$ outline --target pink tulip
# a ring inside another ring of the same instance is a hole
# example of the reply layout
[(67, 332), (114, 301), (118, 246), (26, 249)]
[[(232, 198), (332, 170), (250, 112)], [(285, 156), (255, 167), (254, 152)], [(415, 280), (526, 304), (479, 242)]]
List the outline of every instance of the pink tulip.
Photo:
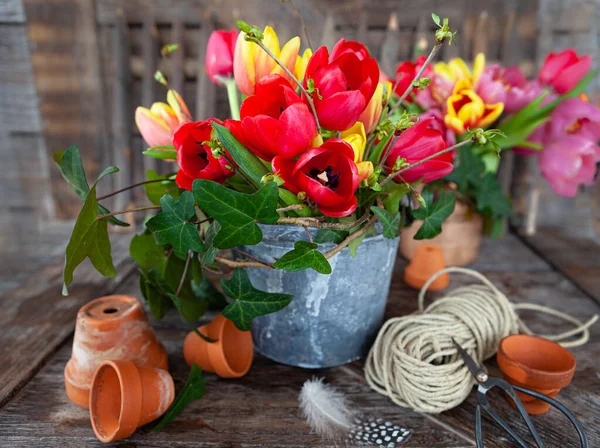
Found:
[(557, 93), (563, 94), (572, 90), (587, 73), (591, 69), (592, 59), (587, 55), (579, 57), (573, 49), (567, 49), (559, 53), (548, 53), (538, 75), (538, 80), (544, 85), (551, 85)]
[(542, 94), (542, 88), (538, 81), (530, 81), (521, 86), (510, 86), (506, 92), (505, 105), (505, 112), (510, 113), (517, 112), (523, 108), (536, 98)]
[(504, 103), (506, 98), (506, 89), (501, 77), (502, 69), (499, 65), (494, 64), (487, 67), (479, 77), (476, 86), (476, 92), (486, 104)]
[(142, 107), (138, 107), (135, 112), (135, 122), (143, 138), (149, 146), (166, 146), (172, 144), (172, 137), (174, 132), (180, 124), (173, 110), (167, 104), (163, 103), (157, 102), (149, 109)]
[(551, 120), (547, 125), (547, 134), (546, 141), (551, 141), (565, 134), (574, 135), (588, 139), (594, 142), (600, 140), (600, 109), (594, 105), (578, 98), (571, 98), (565, 100), (555, 108), (551, 116)]
[(224, 30), (218, 30), (212, 32), (209, 38), (206, 51), (205, 63), (206, 71), (211, 81), (217, 85), (221, 84), (216, 77), (233, 78), (233, 62), (235, 46), (238, 34), (235, 30), (228, 31)]
[(555, 193), (562, 196), (572, 197), (576, 195), (579, 184), (588, 185), (593, 184), (596, 173), (596, 165), (600, 160), (600, 147), (592, 141), (580, 136), (567, 135), (559, 139), (551, 141), (542, 151), (538, 162), (542, 174), (548, 182)]

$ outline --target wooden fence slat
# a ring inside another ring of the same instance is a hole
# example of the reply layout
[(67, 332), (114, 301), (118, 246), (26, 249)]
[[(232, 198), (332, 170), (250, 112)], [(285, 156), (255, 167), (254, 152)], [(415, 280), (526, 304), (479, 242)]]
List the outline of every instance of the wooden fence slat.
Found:
[[(158, 67), (158, 56), (159, 52), (158, 31), (155, 25), (154, 17), (149, 14), (144, 23), (143, 39), (142, 44), (142, 57), (144, 70), (142, 80), (142, 106), (150, 108), (153, 102), (157, 101), (158, 95), (158, 89), (159, 85), (154, 78), (154, 74)], [(151, 157), (143, 157), (143, 161), (144, 171), (151, 170), (156, 171), (158, 164), (158, 160)], [(148, 146), (144, 142), (144, 147)]]
[(389, 19), (386, 32), (385, 38), (381, 48), (380, 56), (379, 60), (381, 69), (389, 76), (395, 76), (397, 60), (399, 49), (399, 31), (398, 16), (396, 12), (392, 12)]
[(212, 30), (212, 27), (207, 20), (202, 27), (198, 44), (199, 52), (197, 65), (198, 69), (197, 76), (196, 105), (196, 111), (195, 120), (202, 120), (216, 115), (216, 91), (217, 87), (210, 80), (206, 72), (205, 60), (206, 54), (206, 48), (209, 37)]
[(182, 20), (178, 18), (172, 24), (172, 41), (171, 43), (180, 45), (179, 46), (178, 50), (171, 54), (170, 57), (172, 60), (172, 72), (170, 82), (172, 88), (176, 90), (179, 94), (183, 95), (184, 81), (184, 63), (185, 59), (184, 36), (184, 24)]

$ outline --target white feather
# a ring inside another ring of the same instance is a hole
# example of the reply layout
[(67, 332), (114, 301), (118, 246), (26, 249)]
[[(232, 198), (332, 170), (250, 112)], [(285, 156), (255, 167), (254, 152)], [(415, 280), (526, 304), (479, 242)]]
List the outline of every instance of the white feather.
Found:
[(323, 383), (323, 378), (314, 378), (311, 380), (307, 380), (304, 384), (299, 397), (300, 406), (303, 414), (314, 432), (327, 439), (333, 440), (338, 439), (345, 439), (353, 426), (356, 413), (348, 408), (344, 395), (335, 389)]

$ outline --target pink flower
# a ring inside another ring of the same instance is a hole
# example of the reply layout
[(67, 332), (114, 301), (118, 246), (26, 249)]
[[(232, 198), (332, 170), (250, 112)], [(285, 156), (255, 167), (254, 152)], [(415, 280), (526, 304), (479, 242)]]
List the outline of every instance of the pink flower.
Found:
[(216, 76), (227, 78), (233, 78), (233, 57), (238, 34), (235, 30), (228, 31), (224, 30), (217, 30), (212, 32), (209, 38), (206, 51), (205, 64), (207, 73), (211, 81), (215, 84), (221, 85)]
[(501, 77), (502, 69), (498, 64), (494, 64), (487, 67), (477, 80), (476, 92), (486, 104), (504, 103), (506, 98), (506, 89)]
[(420, 115), (420, 121), (430, 117), (436, 118), (431, 123), (430, 127), (437, 130), (441, 132), (444, 137), (446, 141), (446, 146), (452, 146), (456, 144), (456, 138), (454, 132), (450, 129), (446, 127), (444, 120), (444, 116), (439, 109), (430, 109)]
[(517, 112), (523, 108), (536, 98), (542, 94), (542, 88), (538, 81), (530, 81), (521, 86), (517, 86), (509, 87), (506, 93), (505, 107), (505, 111), (509, 113)]
[(562, 94), (571, 91), (587, 73), (590, 70), (592, 62), (590, 56), (586, 55), (579, 58), (573, 49), (567, 49), (559, 53), (548, 53), (538, 75), (538, 79), (542, 85), (551, 85), (557, 93)]
[(600, 147), (592, 141), (580, 136), (567, 135), (559, 139), (551, 141), (540, 154), (539, 163), (540, 170), (554, 192), (560, 196), (575, 197), (579, 185), (593, 185), (596, 172), (596, 165), (600, 160)]
[(551, 141), (565, 134), (574, 135), (588, 139), (594, 142), (600, 140), (600, 109), (594, 105), (578, 98), (571, 98), (565, 100), (555, 108), (551, 116), (551, 121), (546, 125), (547, 133), (546, 141)]

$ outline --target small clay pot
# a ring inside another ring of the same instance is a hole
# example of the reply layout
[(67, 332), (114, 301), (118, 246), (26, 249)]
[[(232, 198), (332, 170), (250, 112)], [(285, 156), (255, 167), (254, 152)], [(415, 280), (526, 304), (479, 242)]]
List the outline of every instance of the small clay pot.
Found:
[(447, 266), (463, 266), (471, 263), (478, 257), (483, 228), (483, 220), (481, 216), (472, 210), (465, 204), (457, 201), (454, 211), (442, 225), (442, 232), (431, 240), (415, 240), (414, 238), (423, 221), (416, 221), (410, 226), (402, 230), (402, 236), (400, 240), (399, 250), (402, 256), (408, 260), (412, 259), (418, 246), (434, 244), (442, 248)]
[(105, 361), (98, 367), (92, 381), (90, 397), (90, 418), (94, 432), (100, 441), (106, 443), (117, 441), (131, 436), (137, 428), (154, 420), (164, 414), (174, 400), (174, 385), (172, 377), (166, 370), (160, 369), (136, 366), (133, 362), (125, 360)]
[[(405, 282), (410, 286), (417, 289), (421, 289), (426, 282), (437, 272), (445, 268), (446, 266), (443, 252), (441, 248), (435, 245), (430, 244), (417, 247), (410, 263), (405, 269), (404, 276)], [(449, 274), (445, 273), (437, 277), (431, 284), (428, 289), (434, 291), (442, 290), (448, 286), (449, 280)]]
[(78, 313), (71, 357), (66, 366), (64, 374), (67, 394), (74, 403), (84, 408), (88, 408), (90, 386), (95, 371), (103, 360), (130, 360), (140, 366), (161, 368), (166, 370), (168, 367), (166, 350), (156, 338), (140, 302), (131, 296), (116, 295), (96, 299), (83, 306)]
[(189, 366), (196, 364), (205, 371), (214, 373), (224, 378), (236, 378), (244, 376), (250, 368), (253, 358), (253, 344), (251, 332), (238, 330), (233, 323), (222, 315), (218, 315), (210, 323), (198, 328), (200, 333), (218, 341), (211, 343), (204, 340), (194, 332), (190, 332), (186, 337), (184, 343), (184, 357)]
[[(505, 379), (511, 384), (540, 392), (552, 398), (556, 397), (560, 390), (570, 384), (576, 368), (576, 361), (572, 354), (558, 343), (535, 336), (519, 334), (506, 337), (500, 341), (497, 357), (497, 361)], [(517, 392), (526, 409), (529, 414), (543, 414), (549, 410), (550, 404), (522, 393)], [(512, 405), (512, 400), (508, 400)]]

